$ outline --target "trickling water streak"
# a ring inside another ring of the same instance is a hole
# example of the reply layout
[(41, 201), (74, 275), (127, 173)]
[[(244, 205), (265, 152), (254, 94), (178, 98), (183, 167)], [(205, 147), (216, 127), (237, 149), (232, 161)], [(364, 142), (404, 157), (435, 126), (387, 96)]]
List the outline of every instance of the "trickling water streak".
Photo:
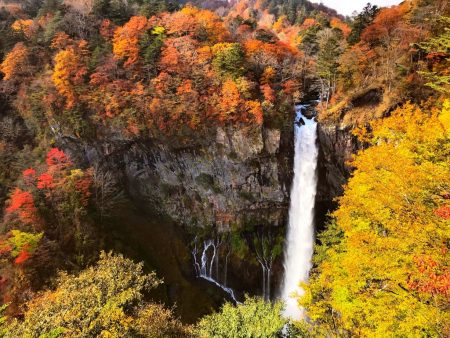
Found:
[[(218, 254), (216, 245), (212, 239), (204, 241), (203, 246), (202, 254), (200, 259), (201, 265), (197, 262), (197, 247), (196, 243), (192, 252), (193, 257), (194, 261), (194, 266), (198, 277), (202, 278), (216, 285), (229, 294), (232, 299), (237, 305), (241, 303), (235, 298), (234, 290), (221, 284), (216, 280), (214, 279), (212, 274), (214, 263), (218, 264), (218, 260), (215, 259)], [(212, 251), (211, 259), (208, 256), (208, 251)], [(226, 275), (225, 277), (225, 284), (226, 282)]]
[(316, 168), (317, 168), (318, 147), (316, 143), (317, 135), (317, 122), (308, 119), (301, 113), (306, 106), (300, 105), (296, 106), (295, 143), (294, 170), (294, 179), (291, 192), (291, 198), (289, 214), (289, 222), (286, 239), (284, 269), (285, 273), (284, 279), (281, 291), (281, 296), (285, 303), (286, 307), (284, 313), (285, 317), (290, 317), (297, 320), (303, 317), (303, 309), (299, 308), (296, 298), (292, 298), (292, 294), (303, 295), (304, 291), (299, 285), (300, 282), (306, 282), (312, 265), (311, 259), (313, 254), (314, 234), (314, 210), (317, 182)]

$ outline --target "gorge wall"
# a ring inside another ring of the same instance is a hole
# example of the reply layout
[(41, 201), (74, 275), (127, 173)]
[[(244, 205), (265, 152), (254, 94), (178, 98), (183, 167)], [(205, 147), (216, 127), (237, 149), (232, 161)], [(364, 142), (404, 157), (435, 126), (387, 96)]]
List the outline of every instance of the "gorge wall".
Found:
[(318, 138), (319, 146), (318, 169), (318, 183), (316, 199), (316, 230), (320, 231), (326, 222), (327, 217), (327, 213), (335, 209), (337, 205), (335, 198), (342, 195), (344, 186), (351, 174), (351, 169), (348, 164), (352, 157), (362, 146), (356, 136), (352, 135), (352, 126), (341, 124), (325, 123), (318, 123)]
[[(251, 128), (217, 128), (214, 135), (193, 146), (181, 147), (148, 141), (122, 138), (88, 141), (67, 137), (61, 138), (59, 142), (77, 161), (87, 166), (95, 166), (112, 172), (114, 180), (125, 188), (131, 197), (147, 207), (168, 215), (180, 224), (197, 227), (217, 227), (219, 231), (226, 231), (233, 227), (241, 227), (258, 224), (276, 226), (285, 224), (288, 210), (290, 185), (292, 181), (293, 141), (292, 125), (286, 128), (272, 129), (263, 127)], [(356, 137), (352, 135), (350, 126), (319, 123), (318, 128), (319, 156), (318, 166), (319, 176), (317, 203), (328, 204), (343, 191), (342, 187), (349, 176), (350, 170), (346, 163), (361, 146)]]
[(149, 141), (118, 139), (97, 140), (93, 142), (83, 141), (66, 137), (61, 139), (61, 145), (79, 161), (88, 166), (99, 166), (113, 172), (114, 179), (123, 184), (130, 196), (142, 205), (168, 215), (180, 224), (204, 228), (214, 226), (220, 231), (252, 224), (283, 225), (286, 219), (289, 199), (289, 189), (292, 178), (292, 128), (280, 129), (270, 129), (262, 127), (244, 128), (226, 128), (218, 127), (214, 135), (192, 146), (182, 147)]
[[(73, 137), (59, 137), (58, 144), (80, 164), (101, 169), (111, 174), (107, 176), (124, 189), (131, 198), (144, 209), (166, 215), (185, 228), (180, 232), (201, 233), (204, 240), (217, 239), (217, 234), (248, 229), (245, 235), (247, 244), (251, 246), (254, 239), (248, 237), (258, 229), (267, 229), (276, 236), (283, 236), (288, 217), (291, 187), (293, 176), (294, 142), (293, 116), (283, 127), (271, 128), (262, 126), (249, 128), (218, 127), (207, 136), (199, 137), (195, 143), (183, 146), (175, 141), (170, 142), (127, 138), (114, 134), (93, 140), (83, 140)], [(318, 123), (319, 156), (318, 161), (318, 187), (316, 201), (316, 223), (319, 229), (324, 226), (326, 213), (334, 207), (332, 199), (342, 193), (342, 187), (349, 175), (349, 168), (344, 164), (360, 146), (347, 127)], [(241, 298), (244, 292), (262, 294), (261, 269), (251, 251), (243, 256), (233, 251), (229, 258), (225, 246), (218, 251), (218, 270), (226, 269), (228, 282)], [(274, 261), (272, 284), (273, 291), (279, 285), (282, 274), (282, 260), (280, 256)], [(179, 268), (188, 279), (196, 279), (193, 265), (184, 259)], [(147, 244), (152, 245), (150, 237)], [(223, 265), (227, 259), (228, 267)], [(218, 281), (223, 282), (223, 277)]]

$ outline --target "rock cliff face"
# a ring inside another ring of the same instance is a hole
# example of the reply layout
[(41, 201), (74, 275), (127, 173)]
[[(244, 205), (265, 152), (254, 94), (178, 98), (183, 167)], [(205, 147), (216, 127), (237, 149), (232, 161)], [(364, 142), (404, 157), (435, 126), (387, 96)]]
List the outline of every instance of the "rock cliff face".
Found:
[[(290, 186), (292, 181), (293, 141), (293, 127), (288, 123), (284, 129), (274, 129), (262, 127), (244, 128), (218, 127), (209, 137), (205, 137), (194, 145), (183, 147), (166, 142), (156, 142), (148, 140), (132, 140), (115, 136), (89, 142), (67, 137), (61, 139), (61, 146), (70, 152), (78, 161), (90, 166), (95, 166), (110, 172), (116, 181), (121, 183), (125, 190), (142, 205), (168, 215), (180, 224), (204, 228), (214, 227), (221, 231), (255, 224), (276, 226), (286, 224), (288, 213)], [(351, 173), (346, 163), (361, 145), (351, 133), (351, 126), (322, 123), (318, 127), (318, 141), (320, 146), (318, 170), (319, 178), (317, 196), (317, 212), (319, 224), (324, 213), (331, 208), (333, 199), (343, 193), (343, 186)]]
[(358, 150), (361, 146), (356, 137), (351, 134), (351, 127), (346, 126), (319, 124), (318, 133), (318, 137), (320, 146), (319, 161), (319, 180), (317, 200), (330, 200), (337, 196), (341, 195), (343, 191), (343, 185), (347, 180), (350, 174), (351, 168), (346, 164)]
[[(171, 141), (158, 142), (140, 139), (131, 140), (119, 135), (112, 134), (90, 141), (61, 136), (59, 143), (78, 163), (98, 168), (124, 188), (132, 198), (145, 208), (170, 216), (176, 223), (191, 228), (216, 229), (202, 234), (206, 239), (215, 237), (217, 232), (242, 229), (253, 229), (257, 226), (277, 227), (287, 224), (291, 183), (293, 178), (294, 134), (293, 121), (288, 121), (285, 128), (247, 127), (218, 127), (207, 136), (199, 137), (195, 144), (187, 146)], [(342, 192), (342, 187), (349, 175), (349, 168), (344, 164), (359, 147), (349, 128), (333, 125), (319, 124), (318, 133), (319, 151), (319, 182), (316, 207), (318, 230), (323, 226), (326, 212), (333, 207), (331, 201)], [(260, 267), (254, 264), (252, 257), (245, 258), (230, 255), (228, 273), (229, 285), (239, 292), (259, 292), (261, 282)], [(276, 287), (282, 274), (281, 258), (274, 261), (272, 285)], [(219, 253), (222, 264), (226, 259)], [(187, 264), (183, 269), (190, 269), (192, 265)]]
[(319, 123), (318, 130), (319, 151), (318, 166), (318, 186), (316, 200), (316, 216), (319, 227), (323, 224), (326, 213), (336, 207), (332, 199), (343, 194), (343, 186), (347, 181), (351, 173), (351, 168), (346, 164), (358, 150), (362, 148), (362, 145), (352, 133), (352, 127), (340, 124), (329, 124)]
[(293, 136), (292, 127), (284, 130), (260, 127), (250, 128), (226, 128), (218, 127), (211, 138), (193, 146), (183, 148), (160, 143), (137, 141), (129, 141), (122, 139), (81, 143), (77, 140), (66, 138), (62, 142), (64, 147), (80, 161), (91, 166), (99, 166), (113, 172), (113, 176), (122, 183), (131, 196), (142, 204), (168, 215), (180, 224), (201, 227), (217, 227), (219, 231), (225, 231), (231, 227), (238, 227), (254, 224), (280, 225), (285, 222), (288, 211), (290, 182), (292, 181)]

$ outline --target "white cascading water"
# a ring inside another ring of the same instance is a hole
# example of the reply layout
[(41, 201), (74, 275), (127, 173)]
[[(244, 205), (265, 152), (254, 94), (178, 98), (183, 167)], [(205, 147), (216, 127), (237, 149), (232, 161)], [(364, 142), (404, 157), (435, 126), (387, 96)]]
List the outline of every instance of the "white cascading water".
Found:
[(298, 284), (307, 281), (312, 262), (314, 239), (314, 211), (317, 182), (317, 160), (318, 156), (317, 135), (317, 122), (312, 119), (307, 119), (302, 113), (307, 106), (299, 104), (296, 108), (294, 169), (294, 178), (291, 193), (289, 216), (289, 222), (285, 247), (284, 278), (281, 290), (281, 296), (285, 303), (284, 315), (295, 320), (303, 319), (303, 310), (299, 306), (297, 300), (293, 295), (303, 295), (304, 291)]
[(203, 244), (203, 248), (200, 260), (198, 263), (197, 257), (198, 253), (196, 243), (192, 253), (194, 261), (194, 266), (198, 277), (202, 278), (214, 284), (226, 292), (236, 304), (240, 304), (235, 297), (234, 290), (222, 284), (217, 280), (213, 278), (213, 273), (214, 263), (218, 264), (218, 261), (216, 261), (216, 255), (219, 255), (216, 244), (213, 240), (205, 240)]

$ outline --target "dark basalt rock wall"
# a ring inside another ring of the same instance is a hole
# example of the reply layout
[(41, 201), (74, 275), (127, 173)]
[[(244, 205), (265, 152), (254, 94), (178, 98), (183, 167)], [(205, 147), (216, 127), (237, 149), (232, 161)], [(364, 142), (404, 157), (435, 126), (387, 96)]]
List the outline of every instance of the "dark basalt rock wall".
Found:
[[(58, 143), (78, 161), (86, 166), (94, 166), (111, 173), (111, 177), (123, 187), (139, 204), (169, 216), (178, 223), (190, 227), (215, 228), (220, 232), (252, 225), (262, 225), (277, 226), (287, 224), (290, 188), (293, 174), (292, 167), (294, 152), (294, 136), (292, 123), (287, 122), (285, 128), (249, 127), (218, 127), (208, 136), (202, 137), (201, 142), (181, 147), (175, 142), (158, 142), (154, 140), (130, 139), (117, 134), (113, 134), (89, 141), (71, 137), (60, 137)], [(317, 213), (319, 218), (331, 208), (333, 199), (343, 193), (343, 186), (349, 177), (351, 169), (345, 164), (362, 146), (351, 133), (351, 126), (319, 123), (318, 128), (319, 156), (318, 170)]]
[(244, 128), (227, 128), (217, 127), (214, 136), (197, 145), (180, 148), (157, 142), (116, 138), (91, 142), (66, 137), (61, 139), (61, 146), (80, 162), (88, 166), (98, 166), (112, 173), (115, 180), (122, 183), (129, 195), (140, 203), (169, 216), (180, 224), (204, 228), (215, 227), (220, 231), (225, 231), (233, 227), (241, 227), (250, 224), (264, 224), (277, 226), (285, 223), (288, 212), (290, 184), (292, 180), (293, 134), (292, 127), (284, 130), (260, 127)]
[(343, 188), (351, 174), (351, 168), (348, 164), (354, 154), (363, 146), (352, 133), (352, 127), (350, 126), (327, 124), (319, 124), (318, 129), (319, 155), (318, 164), (318, 187), (316, 201), (316, 217), (319, 230), (324, 224), (327, 212), (335, 209), (336, 205), (335, 198), (343, 194)]
[[(138, 139), (133, 140), (115, 135), (91, 141), (68, 137), (60, 137), (59, 143), (73, 158), (87, 166), (96, 166), (111, 173), (114, 180), (122, 185), (129, 195), (142, 206), (169, 216), (179, 224), (189, 227), (212, 228), (219, 232), (256, 225), (279, 226), (287, 223), (294, 151), (294, 136), (292, 123), (286, 123), (286, 128), (246, 127), (219, 127), (210, 135), (194, 145), (181, 147), (175, 142), (160, 142)], [(334, 208), (333, 200), (343, 192), (343, 187), (350, 175), (351, 169), (346, 163), (362, 146), (351, 133), (351, 126), (319, 123), (318, 128), (319, 155), (318, 172), (318, 188), (316, 200), (316, 218), (319, 231), (324, 224), (326, 213)]]
[[(203, 236), (213, 238), (217, 233), (240, 229), (254, 229), (258, 227), (274, 227), (287, 225), (290, 196), (290, 189), (293, 176), (294, 140), (293, 115), (292, 121), (286, 123), (286, 128), (248, 127), (217, 127), (211, 134), (188, 146), (181, 146), (174, 142), (158, 142), (154, 140), (130, 139), (114, 133), (91, 141), (66, 136), (58, 138), (58, 145), (68, 152), (75, 161), (85, 166), (91, 166), (110, 173), (109, 177), (124, 189), (132, 199), (145, 209), (156, 211), (173, 219), (176, 223), (194, 231), (203, 228)], [(319, 155), (318, 174), (319, 178), (316, 205), (316, 220), (319, 232), (325, 223), (327, 212), (333, 208), (332, 199), (342, 194), (342, 188), (351, 173), (345, 163), (360, 146), (348, 127), (319, 124), (318, 129)], [(229, 261), (229, 285), (239, 292), (259, 292), (261, 285), (261, 270), (252, 257), (240, 258), (231, 254)], [(279, 283), (282, 275), (282, 261), (280, 256), (273, 265), (273, 292)], [(219, 257), (222, 263), (225, 257)]]
[(351, 135), (351, 128), (331, 125), (319, 125), (318, 130), (318, 138), (320, 147), (319, 152), (319, 161), (318, 165), (319, 175), (319, 181), (317, 195), (319, 201), (331, 200), (335, 197), (341, 195), (343, 191), (343, 186), (349, 177), (351, 169), (346, 163), (351, 160), (352, 156), (359, 148), (359, 144), (355, 136)]
[[(75, 161), (84, 166), (99, 167), (102, 171), (110, 173), (109, 177), (122, 187), (127, 193), (141, 208), (158, 212), (169, 217), (184, 228), (176, 227), (180, 233), (201, 233), (202, 238), (216, 238), (218, 233), (234, 230), (247, 230), (251, 232), (256, 227), (278, 227), (287, 223), (294, 152), (293, 126), (291, 122), (285, 129), (260, 127), (244, 128), (218, 127), (210, 137), (205, 137), (199, 142), (190, 146), (177, 146), (175, 142), (157, 142), (150, 140), (131, 140), (117, 135), (93, 141), (88, 141), (66, 136), (59, 139), (58, 145), (68, 152)], [(240, 257), (234, 254), (230, 255), (228, 267), (228, 284), (237, 292), (239, 299), (245, 293), (259, 294), (261, 290), (261, 269), (251, 252), (244, 257)], [(278, 284), (282, 269), (281, 260), (277, 259), (274, 264), (273, 289)], [(143, 231), (141, 235), (148, 237), (147, 241), (150, 248), (154, 239)], [(219, 258), (222, 270), (226, 255), (221, 254)], [(194, 271), (192, 263), (182, 267)]]

